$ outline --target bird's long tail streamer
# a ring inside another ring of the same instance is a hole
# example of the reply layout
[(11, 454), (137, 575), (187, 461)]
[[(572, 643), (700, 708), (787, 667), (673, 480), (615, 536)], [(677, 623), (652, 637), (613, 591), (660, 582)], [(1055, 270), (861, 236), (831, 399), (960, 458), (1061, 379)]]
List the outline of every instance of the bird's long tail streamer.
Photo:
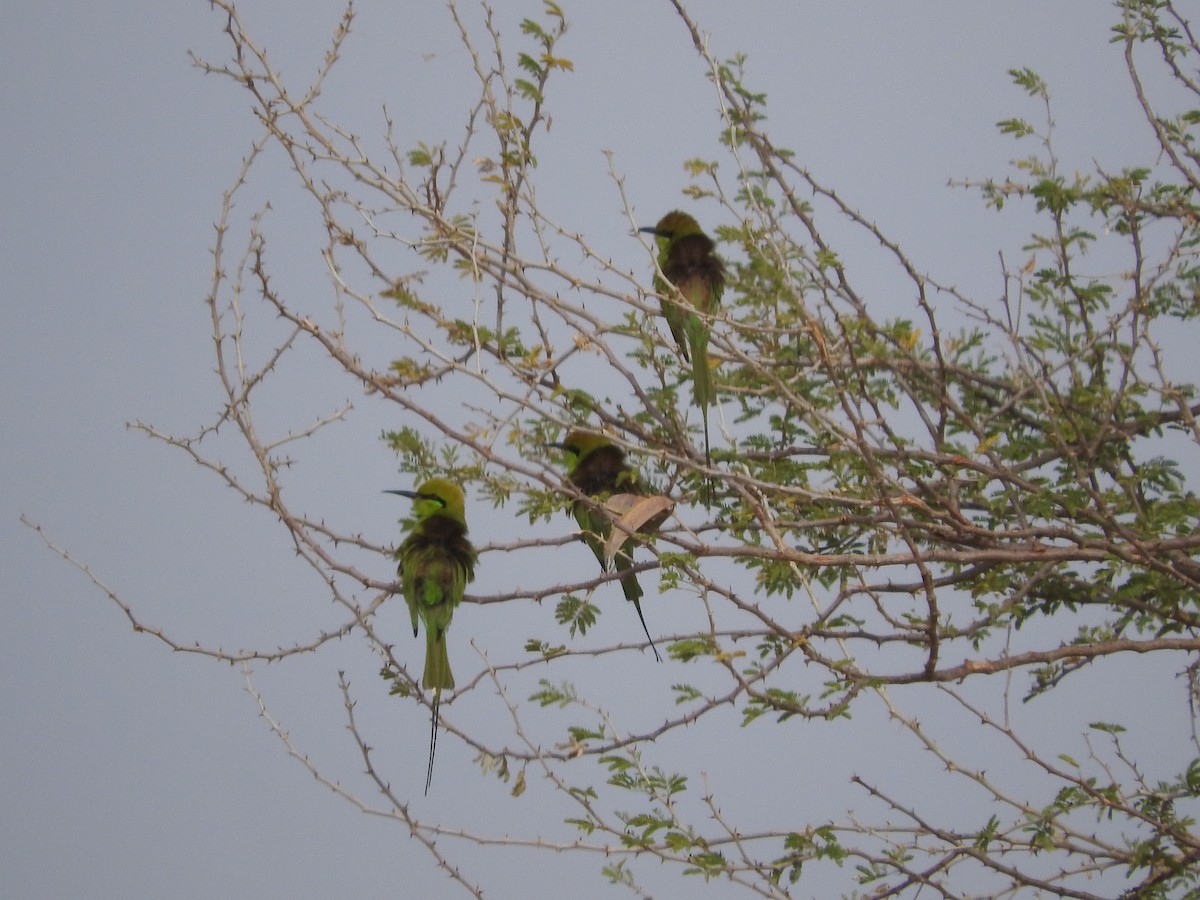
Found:
[(437, 688), (432, 703), (430, 748), (427, 769), (427, 777), (425, 787), (425, 795), (427, 796), (432, 778), (438, 732), (440, 699), (441, 689)]

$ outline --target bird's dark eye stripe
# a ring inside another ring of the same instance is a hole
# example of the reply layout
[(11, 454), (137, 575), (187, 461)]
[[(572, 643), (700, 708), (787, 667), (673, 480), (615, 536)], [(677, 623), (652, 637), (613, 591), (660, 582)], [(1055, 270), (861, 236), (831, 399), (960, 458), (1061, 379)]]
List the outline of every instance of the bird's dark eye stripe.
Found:
[(422, 499), (437, 501), (440, 505), (445, 506), (446, 502), (443, 498), (436, 494), (428, 493), (420, 493), (416, 495)]

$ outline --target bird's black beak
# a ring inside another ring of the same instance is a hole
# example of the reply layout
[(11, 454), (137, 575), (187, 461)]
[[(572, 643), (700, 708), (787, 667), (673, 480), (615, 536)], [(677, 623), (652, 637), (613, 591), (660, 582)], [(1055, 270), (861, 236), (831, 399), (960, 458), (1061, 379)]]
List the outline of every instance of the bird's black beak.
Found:
[(638, 228), (636, 233), (646, 233), (651, 234), (657, 237), (659, 233), (656, 228), (657, 227), (650, 226)]
[(406, 497), (410, 499), (415, 499), (419, 496), (416, 492), (403, 490), (396, 490), (388, 489), (381, 492), (394, 494)]

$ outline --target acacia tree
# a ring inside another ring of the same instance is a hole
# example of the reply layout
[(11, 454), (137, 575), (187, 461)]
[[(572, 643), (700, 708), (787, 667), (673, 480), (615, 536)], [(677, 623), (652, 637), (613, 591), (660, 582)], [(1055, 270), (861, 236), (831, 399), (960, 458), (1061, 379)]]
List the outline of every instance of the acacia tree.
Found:
[[(321, 85), (340, 58), (354, 17), (348, 7), (315, 81), (299, 88), (285, 80), (243, 25), (233, 2), (213, 1), (226, 20), (230, 60), (197, 64), (248, 91), (262, 128), (223, 204), (209, 301), (221, 414), (190, 436), (137, 427), (185, 452), (284, 529), (327, 600), (345, 609), (344, 626), (283, 649), (232, 651), (195, 645), (140, 622), (133, 606), (114, 596), (137, 627), (180, 649), (246, 665), (315, 653), (352, 635), (383, 676), (373, 683), (341, 681), (349, 727), (371, 785), (357, 791), (307, 758), (259, 701), (281, 740), (326, 783), (363, 808), (395, 819), (467, 893), (482, 897), (487, 880), (465, 854), (479, 843), (571, 854), (645, 897), (646, 862), (767, 897), (810, 896), (814, 882), (875, 896), (1047, 893), (1071, 897), (1193, 895), (1200, 844), (1194, 825), (1200, 762), (1194, 727), (1200, 620), (1199, 506), (1185, 479), (1200, 435), (1187, 348), (1199, 307), (1199, 44), (1172, 2), (1117, 2), (1113, 38), (1162, 155), (1118, 172), (1077, 172), (1056, 158), (1048, 85), (1027, 68), (1011, 73), (1037, 115), (999, 123), (1029, 153), (1005, 176), (964, 183), (1000, 212), (1032, 208), (1040, 222), (1018, 264), (1002, 260), (1002, 296), (975, 298), (920, 270), (897, 243), (769, 138), (764, 98), (749, 85), (741, 59), (716, 61), (682, 3), (672, 3), (721, 100), (719, 160), (681, 160), (693, 177), (689, 207), (714, 228), (729, 274), (722, 310), (709, 321), (721, 427), (707, 466), (687, 373), (659, 316), (652, 245), (634, 274), (594, 251), (578, 223), (553, 220), (540, 201), (537, 162), (557, 79), (570, 73), (564, 12), (551, 2), (509, 47), (483, 7), (490, 46), (480, 46), (457, 4), (447, 4), (471, 57), (479, 94), (457, 141), (403, 133), (388, 119), (382, 154), (320, 110)], [(444, 741), (470, 746), (481, 768), (468, 774), (537, 823), (526, 837), (418, 817), (400, 785), (420, 753), (378, 747), (356, 709), (363, 696), (391, 693), (390, 714), (415, 714), (432, 700), (420, 690), (420, 646), (381, 613), (398, 589), (386, 573), (397, 538), (335, 527), (342, 514), (297, 503), (298, 483), (332, 476), (305, 466), (303, 452), (345, 423), (342, 409), (290, 430), (269, 390), (292, 356), (314, 352), (395, 424), (384, 434), (405, 474), (452, 477), (468, 490), (472, 522), (492, 507), (514, 524), (503, 541), (477, 539), (481, 572), (521, 572), (509, 585), (481, 576), (457, 620), (459, 690), (443, 699)], [(615, 582), (584, 551), (565, 511), (578, 498), (550, 444), (579, 427), (605, 432), (676, 509), (652, 540), (640, 535), (635, 553), (651, 627), (669, 659), (656, 667)], [(699, 765), (688, 749), (752, 734), (778, 753), (769, 772), (743, 772), (738, 793), (786, 797), (806, 775), (793, 763), (817, 729), (833, 730), (884, 713), (892, 729), (879, 752), (935, 759), (941, 771), (935, 796), (907, 791), (910, 770), (870, 778), (856, 761), (820, 775), (854, 792), (837, 814), (789, 803), (762, 813), (697, 785), (700, 773), (738, 767), (737, 755)], [(1099, 694), (1121, 660), (1171, 719), (1193, 721), (1192, 739), (1168, 769), (1125, 751), (1131, 736), (1119, 722), (1092, 721), (1086, 759), (1062, 750), (1077, 732), (1024, 733), (1020, 714), (1080, 682)], [(237, 219), (235, 198), (279, 150), (323, 235), (329, 284), (300, 294), (275, 286), (262, 214)], [(828, 231), (831, 220), (853, 222), (893, 271), (887, 319)], [(607, 693), (605, 673), (634, 665), (663, 692), (647, 720)], [(1183, 101), (1161, 110), (1143, 87), (1142, 65), (1164, 66)], [(209, 450), (219, 428), (239, 434), (249, 469)], [(473, 616), (504, 609), (518, 642), (475, 629)], [(625, 640), (597, 644), (598, 621), (621, 617)], [(625, 205), (624, 231), (653, 223), (636, 220), (614, 169), (613, 190)], [(975, 740), (1024, 773), (973, 758)], [(1186, 674), (1185, 686), (1152, 687), (1166, 671)], [(672, 598), (670, 622), (655, 619), (659, 596)], [(244, 249), (227, 243), (240, 222), (248, 229)]]

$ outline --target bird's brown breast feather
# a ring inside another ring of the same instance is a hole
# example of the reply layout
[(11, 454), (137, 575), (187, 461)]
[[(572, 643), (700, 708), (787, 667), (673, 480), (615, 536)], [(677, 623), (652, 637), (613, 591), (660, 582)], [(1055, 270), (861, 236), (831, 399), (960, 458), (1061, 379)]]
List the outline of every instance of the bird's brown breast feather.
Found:
[(613, 444), (596, 449), (578, 465), (571, 475), (571, 480), (580, 491), (590, 497), (618, 491), (630, 494), (642, 494), (643, 490), (634, 473), (625, 463), (625, 453)]
[(440, 515), (433, 515), (424, 520), (420, 529), (412, 533), (404, 543), (404, 550), (409, 552), (430, 549), (438, 549), (450, 556), (452, 560), (466, 570), (468, 582), (473, 578), (476, 553), (466, 537), (466, 527), (461, 523), (449, 517)]
[(668, 253), (667, 264), (663, 269), (663, 274), (673, 284), (679, 287), (691, 279), (698, 278), (712, 289), (723, 286), (725, 274), (723, 265), (714, 252), (715, 246), (712, 240), (703, 234), (697, 233), (678, 238), (670, 246)]

